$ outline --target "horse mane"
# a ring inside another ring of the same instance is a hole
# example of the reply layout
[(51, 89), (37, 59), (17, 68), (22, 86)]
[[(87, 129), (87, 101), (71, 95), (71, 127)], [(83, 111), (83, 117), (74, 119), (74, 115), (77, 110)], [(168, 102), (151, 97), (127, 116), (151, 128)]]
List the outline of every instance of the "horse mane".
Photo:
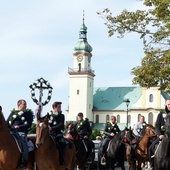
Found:
[(123, 143), (122, 144), (125, 134), (125, 133), (127, 129), (125, 127), (125, 129), (116, 134), (111, 140), (110, 143), (110, 147), (109, 145), (110, 149), (109, 148), (108, 153), (109, 157), (110, 157), (114, 158), (118, 150)]
[[(1, 126), (9, 131), (7, 123), (3, 114), (1, 112), (0, 115), (0, 126)], [(0, 129), (2, 129), (1, 127)]]

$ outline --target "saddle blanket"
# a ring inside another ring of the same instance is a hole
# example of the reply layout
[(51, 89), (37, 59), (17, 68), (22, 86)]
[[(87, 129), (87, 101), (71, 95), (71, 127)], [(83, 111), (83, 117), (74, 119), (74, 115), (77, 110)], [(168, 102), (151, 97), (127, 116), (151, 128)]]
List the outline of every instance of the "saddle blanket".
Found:
[(28, 151), (30, 152), (34, 150), (35, 148), (33, 142), (30, 140), (27, 141)]

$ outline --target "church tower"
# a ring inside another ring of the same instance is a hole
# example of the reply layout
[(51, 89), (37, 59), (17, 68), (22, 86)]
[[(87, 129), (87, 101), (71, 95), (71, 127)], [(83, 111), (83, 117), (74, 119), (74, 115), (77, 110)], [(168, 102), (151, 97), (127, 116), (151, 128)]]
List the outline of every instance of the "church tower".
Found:
[(83, 23), (80, 28), (79, 35), (79, 39), (77, 43), (74, 47), (73, 60), (73, 68), (69, 68), (68, 72), (69, 76), (69, 103), (67, 117), (67, 121), (73, 121), (77, 120), (77, 115), (80, 111), (84, 114), (84, 118), (88, 118), (91, 121), (93, 121), (93, 115), (92, 111), (93, 107), (93, 98), (94, 78), (95, 74), (94, 73), (91, 66), (92, 51), (92, 47), (88, 44), (87, 39), (87, 28), (84, 23), (84, 15), (83, 18)]

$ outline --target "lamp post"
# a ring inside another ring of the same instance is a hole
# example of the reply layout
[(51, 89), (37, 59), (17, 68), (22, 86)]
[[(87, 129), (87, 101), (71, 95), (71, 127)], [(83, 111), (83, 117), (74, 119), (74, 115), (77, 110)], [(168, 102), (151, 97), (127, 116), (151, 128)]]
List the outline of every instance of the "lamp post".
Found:
[(128, 107), (130, 103), (130, 101), (131, 100), (127, 99), (125, 101), (127, 108), (127, 119), (126, 126), (128, 129)]

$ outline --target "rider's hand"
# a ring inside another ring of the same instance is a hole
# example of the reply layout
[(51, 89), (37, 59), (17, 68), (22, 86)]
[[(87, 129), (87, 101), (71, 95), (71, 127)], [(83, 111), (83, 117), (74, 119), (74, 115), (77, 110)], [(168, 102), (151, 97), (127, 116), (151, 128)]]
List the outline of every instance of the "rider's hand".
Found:
[(161, 141), (164, 137), (164, 135), (160, 135), (159, 138)]
[(110, 136), (114, 136), (116, 134), (112, 133), (111, 132)]
[(14, 128), (17, 129), (20, 127), (17, 125), (15, 125)]
[(84, 139), (88, 139), (88, 136), (84, 136)]

